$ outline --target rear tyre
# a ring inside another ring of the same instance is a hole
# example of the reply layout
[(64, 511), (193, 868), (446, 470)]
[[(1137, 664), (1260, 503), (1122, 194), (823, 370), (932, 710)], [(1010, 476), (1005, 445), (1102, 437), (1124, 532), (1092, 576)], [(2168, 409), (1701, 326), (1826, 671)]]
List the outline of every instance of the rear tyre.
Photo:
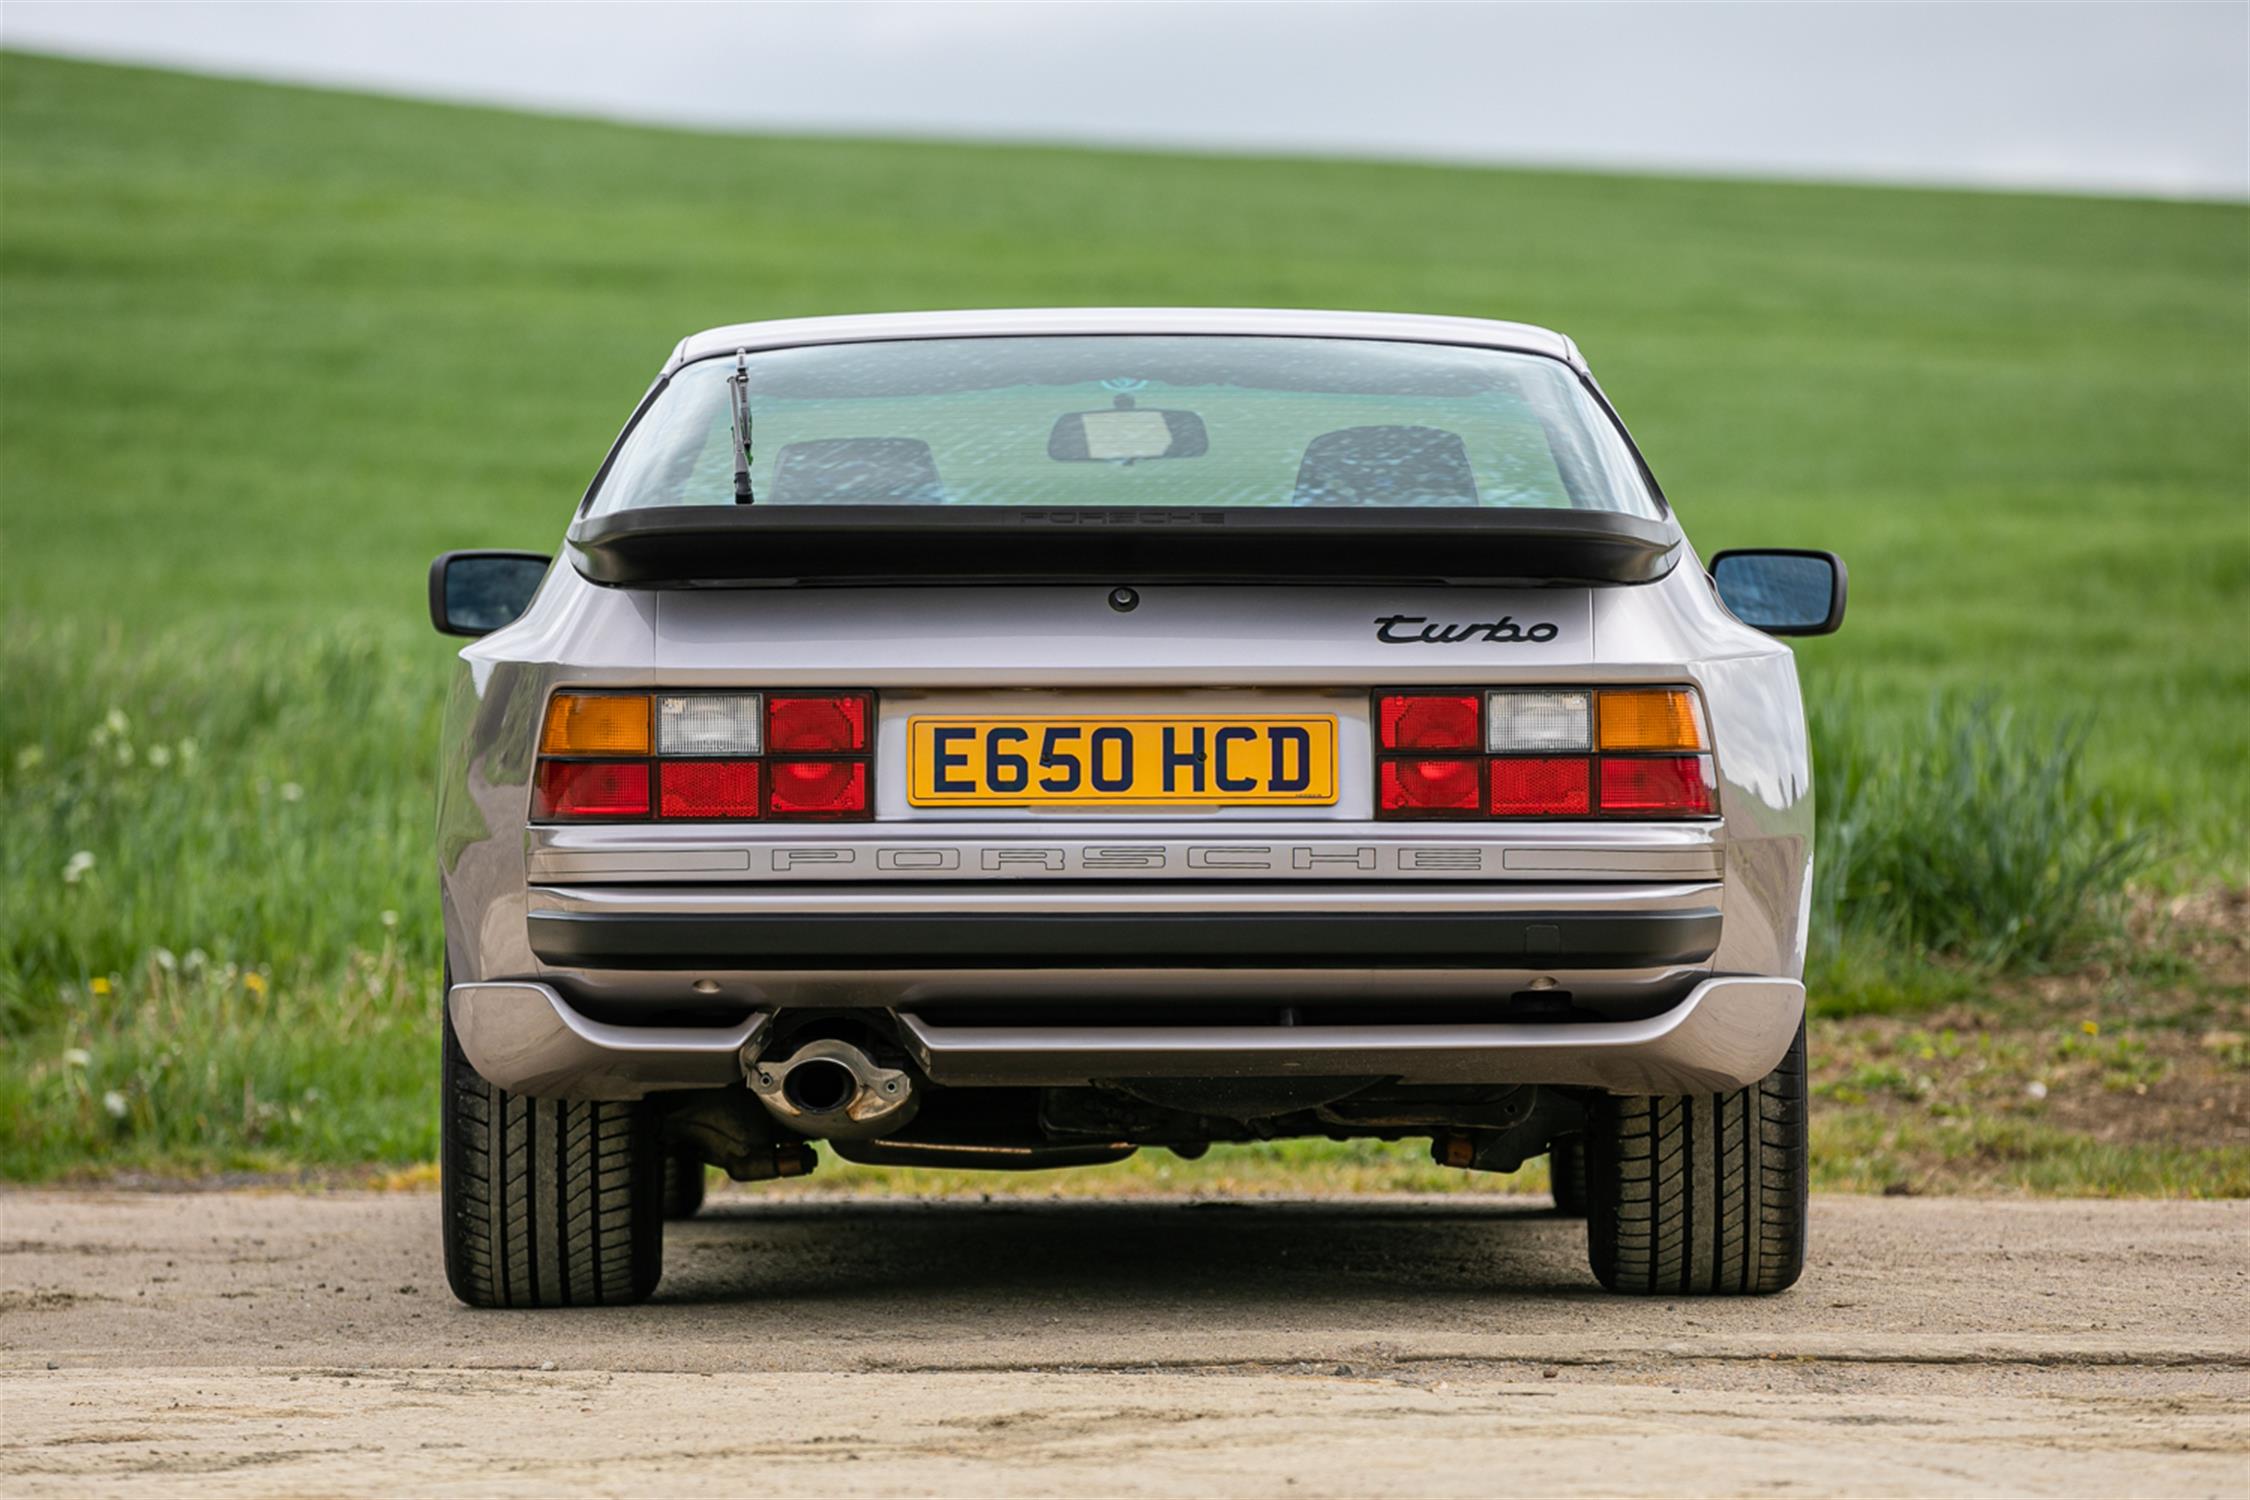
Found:
[(480, 1308), (531, 1308), (636, 1303), (651, 1294), (661, 1276), (664, 1154), (653, 1115), (641, 1102), (577, 1102), (530, 1098), (496, 1088), (476, 1073), (462, 1054), (448, 1015), (443, 1025), (442, 1228), (447, 1280), (460, 1301)]
[(1808, 1170), (1805, 1036), (1802, 1027), (1780, 1066), (1755, 1086), (1713, 1096), (1604, 1098), (1591, 1110), (1586, 1135), (1589, 1255), (1596, 1278), (1612, 1291), (1653, 1295), (1758, 1294), (1780, 1292), (1797, 1282), (1805, 1256)]
[(1549, 1156), (1551, 1190), (1557, 1215), (1581, 1219), (1588, 1214), (1585, 1138), (1576, 1134), (1557, 1138), (1551, 1145)]
[(666, 1221), (679, 1221), (693, 1218), (705, 1202), (706, 1174), (702, 1158), (689, 1154), (673, 1153), (665, 1157), (663, 1169), (662, 1216)]

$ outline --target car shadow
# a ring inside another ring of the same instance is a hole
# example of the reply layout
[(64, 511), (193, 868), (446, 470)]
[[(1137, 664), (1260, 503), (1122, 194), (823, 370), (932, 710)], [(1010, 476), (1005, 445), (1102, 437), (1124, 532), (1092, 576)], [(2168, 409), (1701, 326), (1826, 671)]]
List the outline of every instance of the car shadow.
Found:
[(839, 1201), (716, 1200), (694, 1221), (667, 1226), (667, 1272), (656, 1301), (687, 1304), (744, 1301), (841, 1310), (913, 1295), (918, 1316), (975, 1315), (979, 1308), (1048, 1303), (1077, 1318), (1145, 1317), (1152, 1306), (1225, 1308), (1230, 1320), (1303, 1319), (1320, 1311), (1454, 1298), (1602, 1296), (1586, 1266), (1584, 1223), (1555, 1215), (1543, 1202), (1440, 1202), (1373, 1198), (1314, 1202), (1133, 1200)]

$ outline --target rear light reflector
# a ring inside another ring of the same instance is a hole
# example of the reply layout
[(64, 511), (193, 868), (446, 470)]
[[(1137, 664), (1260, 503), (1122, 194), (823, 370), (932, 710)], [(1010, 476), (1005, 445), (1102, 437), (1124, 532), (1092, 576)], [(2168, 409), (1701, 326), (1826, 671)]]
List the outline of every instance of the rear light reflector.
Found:
[(648, 755), (651, 749), (650, 702), (644, 694), (558, 694), (551, 698), (543, 725), (539, 748), (542, 755)]
[(1495, 753), (1511, 754), (1524, 753), (1588, 752), (1592, 749), (1591, 728), (1591, 695), (1586, 692), (1538, 692), (1510, 691), (1489, 693), (1487, 712), (1488, 735), (1484, 748)]
[(770, 810), (776, 818), (826, 818), (864, 815), (867, 809), (867, 764), (863, 761), (802, 761), (770, 762)]
[(1570, 758), (1506, 758), (1490, 760), (1488, 812), (1498, 817), (1529, 817), (1586, 815), (1592, 810), (1592, 762), (1584, 757)]
[(666, 756), (757, 756), (763, 745), (763, 694), (664, 695), (657, 700), (657, 753)]
[(1606, 689), (1598, 693), (1599, 750), (1608, 751), (1655, 752), (1668, 751), (1697, 751), (1707, 748), (1696, 694), (1686, 689)]
[(1481, 760), (1472, 758), (1398, 758), (1381, 762), (1380, 803), (1382, 812), (1400, 815), (1458, 812), (1478, 813), (1483, 803)]
[(540, 820), (626, 820), (647, 818), (650, 811), (648, 766), (640, 762), (584, 762), (550, 761), (538, 765), (532, 816)]
[(868, 745), (869, 702), (866, 693), (811, 696), (773, 696), (769, 698), (767, 748), (775, 754), (850, 754), (864, 752)]
[(1414, 695), (1385, 695), (1378, 700), (1378, 721), (1381, 747), (1386, 750), (1434, 750), (1475, 751), (1479, 748), (1479, 704), (1476, 695)]
[(1717, 811), (1715, 785), (1709, 758), (1701, 756), (1629, 758), (1606, 756), (1601, 759), (1599, 778), (1601, 811), (1608, 814), (1695, 816), (1713, 815)]
[(665, 819), (753, 819), (762, 815), (760, 762), (735, 760), (677, 760), (659, 764), (659, 809)]

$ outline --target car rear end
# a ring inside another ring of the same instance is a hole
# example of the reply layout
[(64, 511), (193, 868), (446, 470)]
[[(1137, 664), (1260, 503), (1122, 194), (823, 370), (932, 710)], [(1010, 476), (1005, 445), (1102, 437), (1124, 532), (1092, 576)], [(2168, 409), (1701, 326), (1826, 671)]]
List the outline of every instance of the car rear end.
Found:
[[(1278, 1136), (1426, 1138), (1441, 1164), (1503, 1172), (1552, 1151), (1559, 1181), (1591, 1183), (1595, 1267), (1610, 1284), (1654, 1290), (1769, 1290), (1793, 1280), (1803, 1245), (1688, 1240), (1665, 1251), (1657, 1146), (1671, 1127), (1716, 1170), (1751, 1148), (1797, 1153), (1770, 1189), (1802, 1204), (1802, 1116), (1759, 1099), (1792, 1058), (1801, 1081), (1802, 970), (1811, 850), (1810, 779), (1792, 657), (1725, 609), (1668, 518), (1542, 517), (1543, 531), (1417, 535), (1427, 517), (1351, 517), (1383, 531), (1323, 530), (1319, 507), (1222, 540), (1186, 510), (1090, 508), (957, 518), (881, 506), (809, 517), (752, 501), (661, 536), (588, 517), (524, 616), (467, 648), (451, 704), (440, 818), (450, 977), (448, 1054), (470, 1092), (587, 1112), (668, 1159), (751, 1178), (809, 1171), (819, 1140), (855, 1161), (1044, 1168)], [(1155, 462), (1224, 448), (1209, 394), (1156, 422), (1055, 424), (1057, 462)], [(1354, 425), (1414, 461), (1422, 426)], [(1399, 534), (1438, 560), (1405, 570), (1379, 554)], [(1271, 575), (1245, 578), (1228, 544), (1270, 552)], [(1551, 356), (1598, 402), (1567, 346)], [(860, 445), (851, 474), (891, 457)]]

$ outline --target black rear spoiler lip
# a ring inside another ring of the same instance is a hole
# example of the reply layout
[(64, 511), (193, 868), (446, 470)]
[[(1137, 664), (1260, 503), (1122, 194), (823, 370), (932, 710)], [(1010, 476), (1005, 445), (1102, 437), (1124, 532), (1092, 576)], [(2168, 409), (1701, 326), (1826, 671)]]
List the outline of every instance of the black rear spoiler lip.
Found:
[(1553, 509), (977, 508), (758, 505), (655, 507), (580, 518), (566, 541), (576, 571), (599, 585), (652, 588), (1074, 583), (1425, 584), (1493, 586), (1608, 586), (1653, 583), (1670, 573), (1685, 549), (1675, 523), (1611, 513)]

